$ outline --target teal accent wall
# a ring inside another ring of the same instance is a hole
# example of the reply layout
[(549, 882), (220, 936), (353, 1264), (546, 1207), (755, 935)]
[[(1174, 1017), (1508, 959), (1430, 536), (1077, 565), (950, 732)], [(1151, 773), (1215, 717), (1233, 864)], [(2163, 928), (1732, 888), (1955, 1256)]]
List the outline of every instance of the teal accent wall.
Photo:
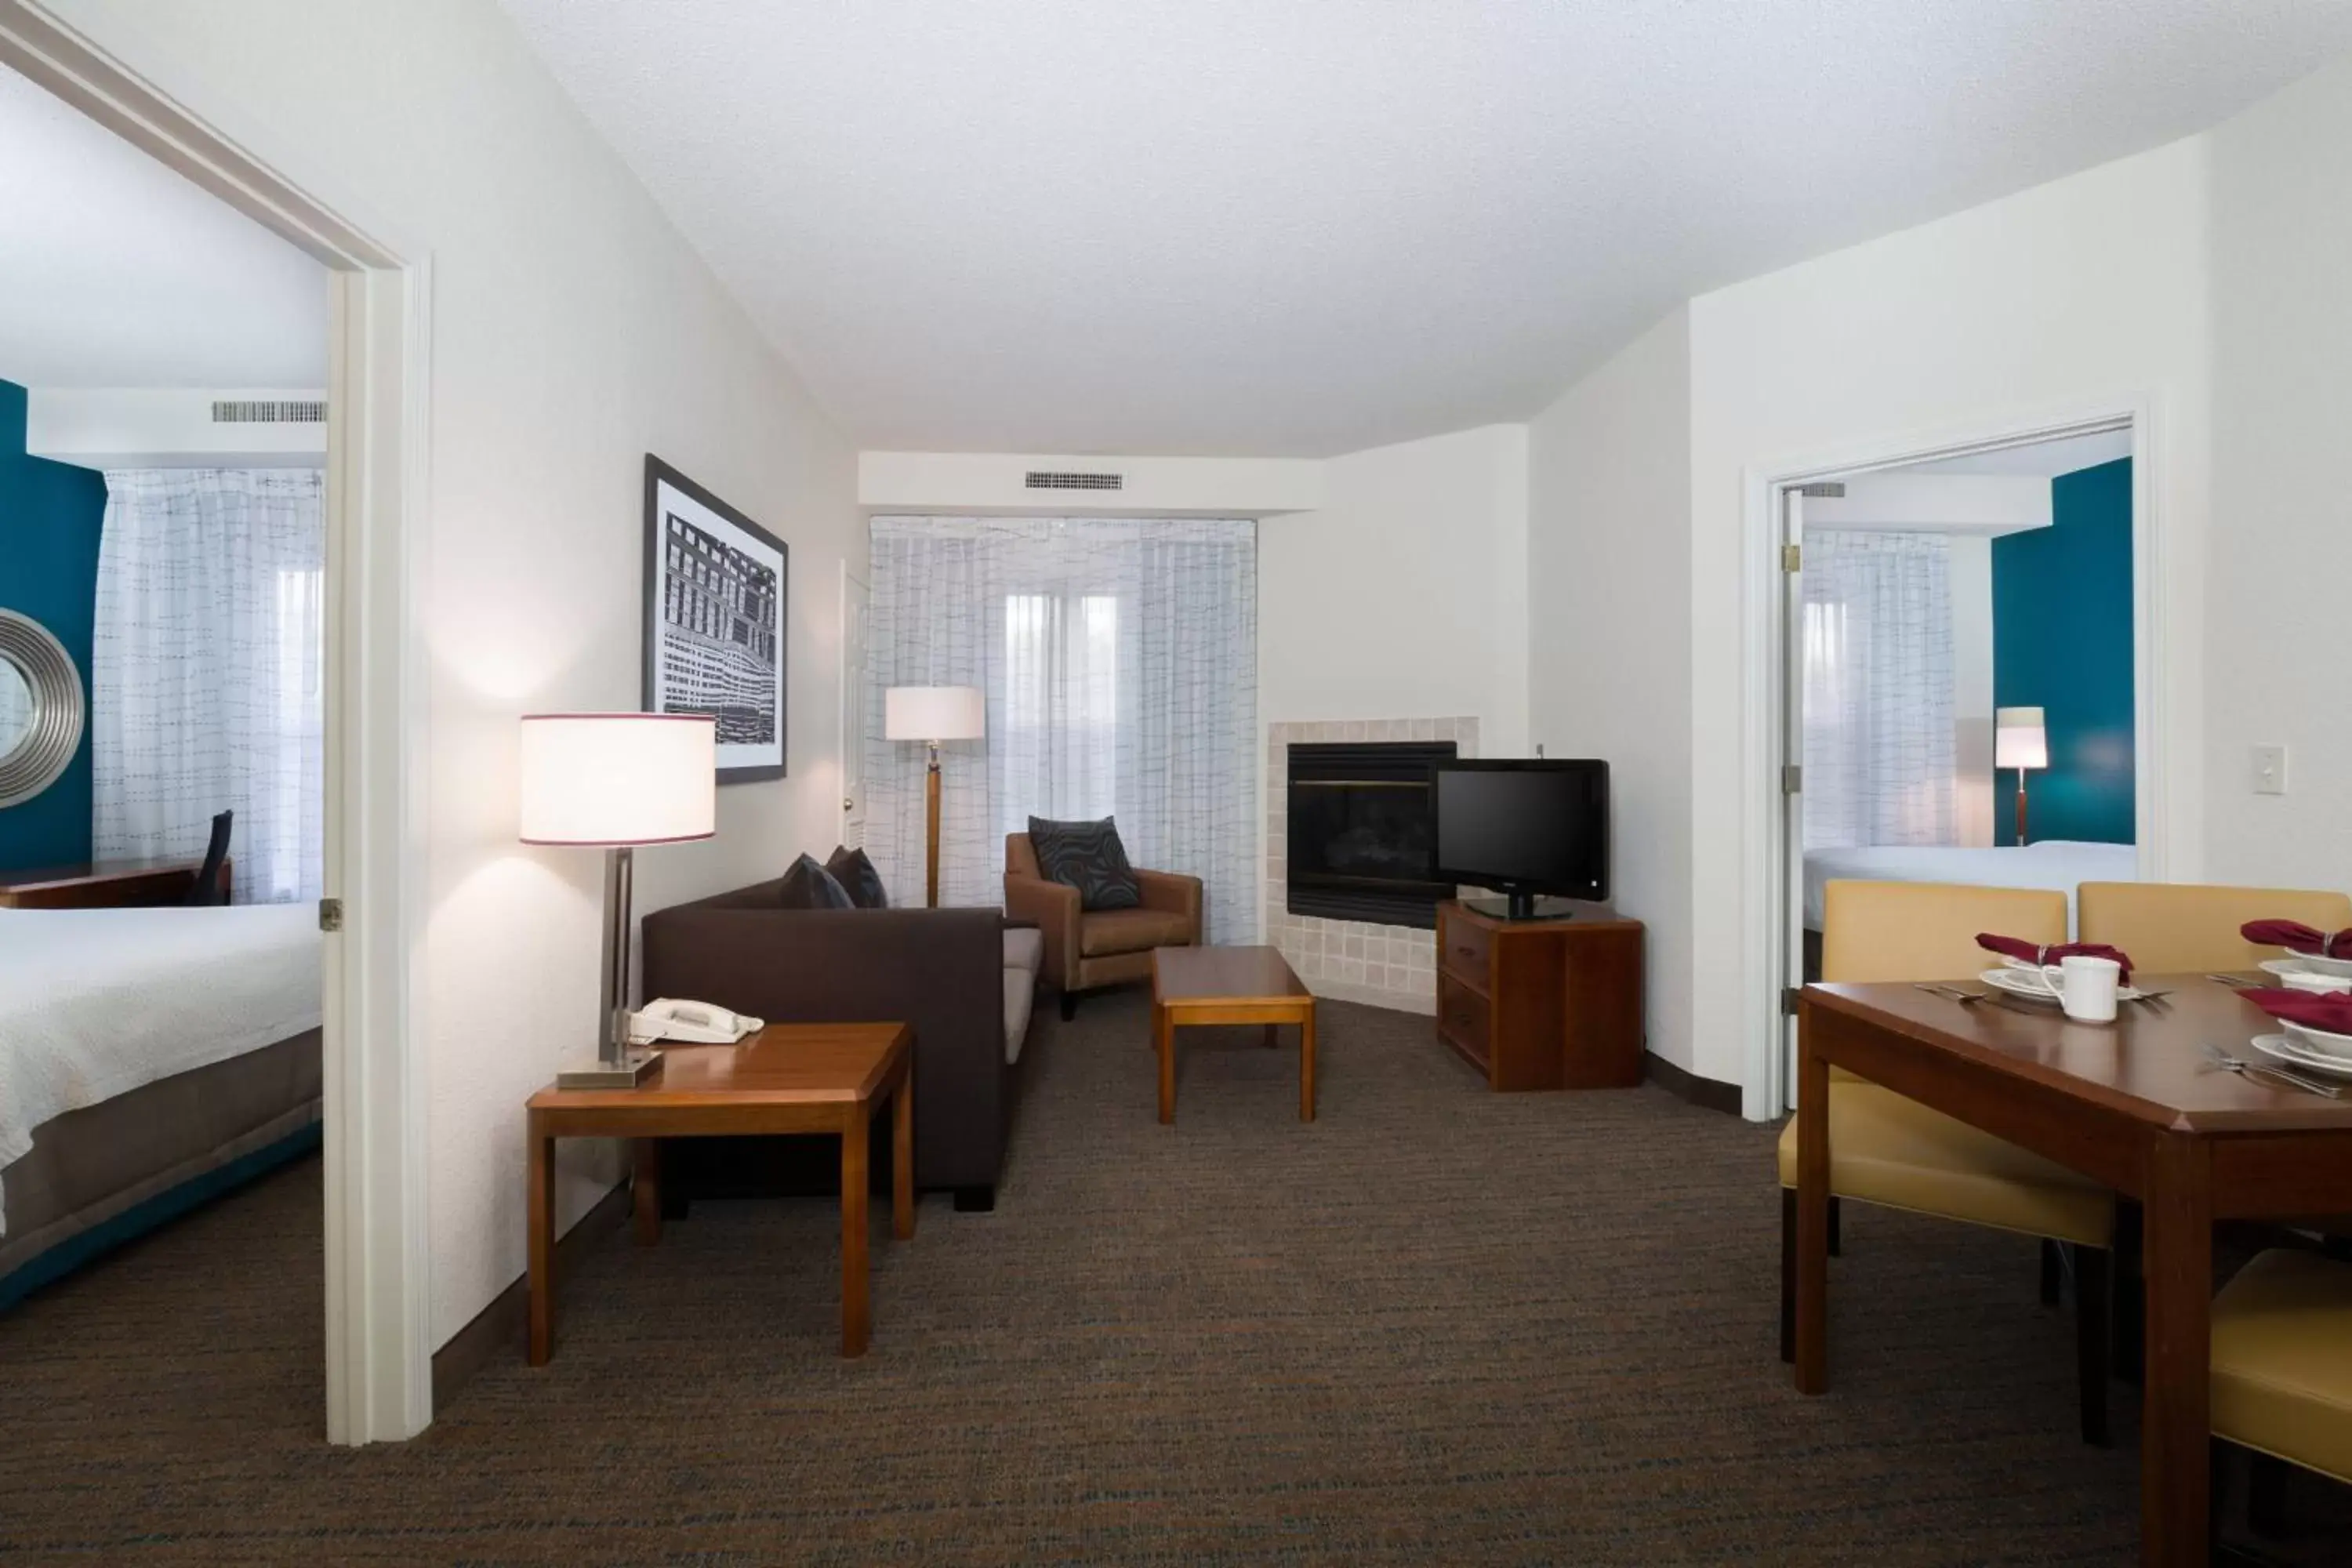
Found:
[[(1996, 538), (1991, 546), (1995, 700), (1998, 707), (2039, 706), (2045, 710), (2051, 765), (2027, 779), (2030, 839), (2135, 842), (2135, 651), (2132, 539), (2132, 464), (2128, 458), (2057, 477), (2053, 482), (2053, 526)], [(2016, 770), (1996, 773), (1996, 843), (2015, 843)]]
[[(26, 456), (26, 393), (23, 387), (0, 380), (0, 608), (15, 610), (42, 623), (65, 645), (89, 689), (96, 582), (107, 486), (99, 471)], [(89, 858), (93, 785), (88, 732), (73, 762), (55, 784), (31, 800), (0, 810), (0, 871), (76, 862)]]

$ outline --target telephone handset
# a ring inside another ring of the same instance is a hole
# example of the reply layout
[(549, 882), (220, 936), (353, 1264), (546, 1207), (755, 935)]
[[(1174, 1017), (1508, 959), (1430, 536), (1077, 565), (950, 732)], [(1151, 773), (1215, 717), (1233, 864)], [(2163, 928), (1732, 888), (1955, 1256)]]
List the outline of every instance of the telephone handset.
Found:
[(643, 1045), (664, 1039), (682, 1043), (733, 1044), (765, 1027), (763, 1020), (702, 1003), (666, 998), (655, 1000), (629, 1016), (628, 1032), (631, 1044)]

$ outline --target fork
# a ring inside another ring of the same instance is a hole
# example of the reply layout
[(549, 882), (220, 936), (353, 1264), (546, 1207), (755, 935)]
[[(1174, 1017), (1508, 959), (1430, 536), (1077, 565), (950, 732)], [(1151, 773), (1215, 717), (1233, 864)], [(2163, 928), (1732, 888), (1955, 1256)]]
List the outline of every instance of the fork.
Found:
[(2298, 1089), (2333, 1100), (2339, 1099), (2344, 1091), (2340, 1086), (2326, 1083), (2284, 1068), (2249, 1062), (2231, 1054), (2221, 1047), (2209, 1043), (2203, 1047), (2210, 1067), (2249, 1078), (2259, 1075), (2285, 1082)]
[(1965, 1005), (1979, 1002), (1988, 999), (1983, 994), (1972, 993), (1955, 987), (1924, 984), (1916, 984), (1915, 988), (1927, 993), (1945, 997)]
[(2205, 975), (2204, 978), (2234, 989), (2246, 989), (2256, 988), (2257, 984), (2234, 975), (2215, 973)]

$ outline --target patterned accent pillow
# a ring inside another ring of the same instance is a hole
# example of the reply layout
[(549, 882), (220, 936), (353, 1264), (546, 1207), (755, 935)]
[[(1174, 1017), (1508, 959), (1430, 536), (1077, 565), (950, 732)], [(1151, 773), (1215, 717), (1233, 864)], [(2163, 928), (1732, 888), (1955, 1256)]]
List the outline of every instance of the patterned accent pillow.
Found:
[(1081, 893), (1081, 908), (1088, 911), (1139, 908), (1140, 888), (1111, 817), (1098, 822), (1060, 822), (1029, 817), (1029, 833), (1044, 876), (1049, 880), (1076, 888)]
[(862, 847), (853, 849), (838, 846), (823, 868), (846, 891), (854, 905), (861, 909), (886, 909), (889, 907), (887, 891), (877, 868)]
[(845, 910), (856, 907), (847, 890), (812, 856), (803, 853), (783, 877), (778, 901), (782, 908), (795, 910)]

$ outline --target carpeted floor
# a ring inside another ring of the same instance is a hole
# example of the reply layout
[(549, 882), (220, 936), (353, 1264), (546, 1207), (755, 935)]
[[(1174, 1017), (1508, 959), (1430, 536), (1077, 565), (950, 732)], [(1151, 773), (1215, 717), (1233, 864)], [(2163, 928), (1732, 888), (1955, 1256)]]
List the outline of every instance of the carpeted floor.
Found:
[(1177, 1126), (1157, 1126), (1142, 997), (1098, 1000), (1067, 1026), (1041, 1011), (999, 1210), (982, 1216), (927, 1199), (910, 1244), (875, 1235), (875, 1346), (861, 1363), (839, 1360), (831, 1203), (702, 1205), (653, 1251), (609, 1236), (569, 1281), (553, 1365), (494, 1364), (415, 1444), (342, 1452), (322, 1445), (319, 1167), (309, 1163), (209, 1208), (0, 1317), (0, 1559), (22, 1561), (828, 1563), (2125, 1563), (2136, 1542), (2135, 1405), (2118, 1387), (2116, 1449), (2076, 1441), (2070, 1319), (2035, 1305), (2032, 1243), (1857, 1207), (1833, 1274), (1833, 1394), (1799, 1398), (1775, 1355), (1777, 1216), (1770, 1132), (1648, 1090), (1580, 1095), (1488, 1096), (1408, 1016), (1327, 1003), (1318, 1122), (1296, 1121), (1296, 1050), (1261, 1051), (1254, 1029), (1187, 1035)]

